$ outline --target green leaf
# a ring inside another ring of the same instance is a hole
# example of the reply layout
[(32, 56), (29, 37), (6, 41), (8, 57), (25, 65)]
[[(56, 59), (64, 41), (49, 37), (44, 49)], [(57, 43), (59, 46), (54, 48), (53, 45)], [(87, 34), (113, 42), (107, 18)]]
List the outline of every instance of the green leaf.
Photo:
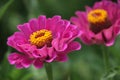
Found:
[(102, 76), (101, 80), (110, 80), (114, 78), (118, 73), (119, 75), (120, 69), (119, 67), (116, 67), (114, 68), (108, 71), (110, 72), (107, 73), (103, 76)]
[(9, 7), (13, 2), (15, 0), (9, 0), (5, 5), (0, 8), (0, 20), (4, 14)]

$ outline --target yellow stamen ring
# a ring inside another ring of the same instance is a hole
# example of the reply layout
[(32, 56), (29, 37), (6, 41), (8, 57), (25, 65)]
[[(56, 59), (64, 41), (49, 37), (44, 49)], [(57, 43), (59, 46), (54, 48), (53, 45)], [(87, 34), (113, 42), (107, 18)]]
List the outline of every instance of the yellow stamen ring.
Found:
[(87, 18), (88, 16), (88, 21), (93, 24), (100, 23), (104, 23), (106, 20), (108, 16), (106, 11), (102, 9), (95, 9), (97, 10), (93, 10), (89, 12)]
[(49, 45), (51, 43), (52, 39), (52, 32), (48, 30), (44, 29), (34, 32), (30, 35), (30, 39), (29, 40), (32, 45), (36, 45), (37, 47), (41, 47), (45, 45), (45, 44)]

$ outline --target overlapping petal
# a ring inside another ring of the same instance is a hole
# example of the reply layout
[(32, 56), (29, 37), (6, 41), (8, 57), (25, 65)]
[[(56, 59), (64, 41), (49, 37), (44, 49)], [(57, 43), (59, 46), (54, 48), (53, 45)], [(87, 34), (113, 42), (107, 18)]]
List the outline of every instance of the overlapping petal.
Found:
[[(119, 35), (117, 34), (120, 34), (120, 25), (119, 21), (120, 19), (120, 15), (119, 17), (120, 11), (119, 0), (118, 1), (118, 3), (113, 2), (110, 0), (103, 0), (99, 2), (97, 2), (95, 3), (92, 8), (88, 6), (86, 6), (86, 11), (77, 11), (76, 14), (78, 16), (72, 17), (71, 18), (71, 22), (78, 26), (80, 28), (78, 29), (82, 31), (82, 33), (80, 37), (79, 37), (82, 41), (84, 43), (89, 45), (94, 44), (103, 44), (107, 46), (110, 46), (114, 44), (114, 42), (115, 38)], [(101, 9), (106, 11), (107, 12), (110, 25), (110, 26), (107, 27), (109, 28), (105, 28), (100, 31), (101, 32), (95, 33), (90, 29), (90, 24), (87, 17), (89, 17), (86, 15), (88, 15), (90, 11), (95, 10), (97, 9)]]
[[(49, 63), (55, 61), (66, 61), (67, 59), (67, 54), (72, 51), (77, 50), (79, 50), (81, 47), (81, 45), (77, 42), (74, 41), (74, 39), (81, 35), (81, 31), (78, 30), (77, 26), (71, 24), (69, 21), (61, 19), (61, 16), (54, 16), (51, 18), (46, 18), (46, 16), (42, 15), (43, 16), (39, 16), (38, 19), (32, 18), (29, 22), (22, 24), (17, 27), (19, 31), (14, 33), (13, 35), (8, 38), (7, 44), (12, 47), (18, 50), (19, 54), (15, 52), (16, 53), (11, 53), (8, 57), (10, 64), (12, 64), (16, 65), (17, 68), (28, 68), (32, 63), (36, 68), (40, 68), (42, 67), (44, 62), (48, 62)], [(44, 30), (42, 29), (46, 30), (44, 29), (51, 31), (52, 33), (52, 40), (50, 44), (49, 42), (49, 46), (46, 44), (41, 47), (39, 47), (33, 44), (31, 44), (30, 39), (30, 35), (37, 31)]]

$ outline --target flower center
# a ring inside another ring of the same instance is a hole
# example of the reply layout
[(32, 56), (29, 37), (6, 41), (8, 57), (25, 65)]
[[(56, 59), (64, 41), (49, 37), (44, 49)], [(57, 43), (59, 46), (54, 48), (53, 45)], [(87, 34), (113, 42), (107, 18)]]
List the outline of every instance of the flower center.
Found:
[(108, 14), (106, 10), (102, 9), (96, 9), (91, 11), (90, 11), (87, 16), (88, 20), (88, 21), (90, 24), (90, 29), (96, 34), (100, 32), (102, 30), (110, 27), (111, 23), (109, 19), (108, 18)]
[(88, 20), (89, 22), (94, 24), (98, 23), (102, 23), (105, 22), (108, 16), (106, 11), (102, 9), (95, 9), (97, 10), (90, 11), (88, 14)]
[(49, 47), (52, 40), (52, 32), (48, 30), (44, 29), (37, 31), (32, 33), (30, 36), (30, 40), (29, 40), (32, 45), (36, 45), (37, 47), (41, 47), (45, 45), (46, 43), (47, 47), (48, 45)]

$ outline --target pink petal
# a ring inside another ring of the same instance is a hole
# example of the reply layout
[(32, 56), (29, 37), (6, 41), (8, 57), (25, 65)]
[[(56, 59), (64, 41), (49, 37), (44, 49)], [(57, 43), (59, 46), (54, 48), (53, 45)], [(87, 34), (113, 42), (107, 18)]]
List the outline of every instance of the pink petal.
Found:
[(120, 0), (117, 0), (117, 1), (120, 6)]
[(64, 39), (64, 42), (69, 40), (74, 37), (73, 36), (74, 34), (70, 31), (65, 33), (64, 34), (62, 38), (63, 41)]
[(56, 27), (57, 27), (55, 31), (57, 34), (59, 32), (61, 36), (64, 31), (65, 31), (66, 27), (64, 24), (64, 21), (60, 20), (62, 21), (57, 22), (55, 26)]
[(63, 42), (65, 41), (61, 41), (58, 39), (54, 39), (52, 42), (53, 47), (58, 51), (63, 51), (67, 48), (67, 44), (65, 43)]
[(56, 59), (57, 61), (64, 62), (68, 60), (68, 59), (67, 55), (60, 53), (58, 53), (62, 55), (58, 55), (58, 57)]
[(36, 19), (31, 19), (29, 22), (31, 30), (32, 30), (32, 32), (40, 30), (39, 29), (38, 20)]
[(52, 18), (52, 22), (55, 23), (60, 20), (61, 20), (61, 16), (55, 15), (57, 16), (53, 16)]
[(55, 52), (53, 47), (49, 47), (51, 48), (48, 48), (48, 53), (47, 51), (48, 55), (48, 60), (47, 58), (46, 62), (51, 62), (55, 59), (57, 55), (56, 56), (56, 52)]
[(96, 34), (93, 38), (93, 43), (99, 44), (104, 43), (104, 41), (103, 36), (101, 31), (100, 33)]
[(74, 41), (74, 42), (69, 43), (67, 50), (64, 51), (67, 52), (67, 53), (75, 50), (80, 50), (81, 48), (81, 46), (79, 42)]
[(20, 63), (16, 63), (15, 66), (17, 69), (21, 69), (24, 68), (22, 64)]
[(32, 64), (33, 60), (32, 59), (28, 59), (25, 57), (24, 59), (23, 57), (22, 64), (25, 68), (27, 68)]
[(120, 34), (120, 19), (118, 19), (115, 24), (114, 26), (113, 24), (113, 28), (114, 36), (118, 36), (116, 35)]
[(11, 36), (9, 37), (7, 43), (8, 45), (13, 47), (16, 48), (17, 46), (16, 47), (16, 42), (19, 41), (18, 43), (20, 44), (22, 41), (23, 44), (27, 42), (27, 41), (24, 35), (20, 32), (16, 32)]
[(68, 29), (69, 24), (70, 26), (70, 21), (66, 20), (64, 20), (64, 24)]
[(52, 31), (53, 35), (56, 33), (56, 29), (59, 27), (56, 25), (61, 19), (61, 17), (59, 16), (55, 16), (52, 18), (48, 18), (46, 24), (46, 29), (47, 29)]
[(84, 43), (89, 45), (93, 43), (92, 42), (91, 38), (89, 38), (87, 34), (82, 33), (80, 37), (80, 38), (83, 42)]
[(112, 46), (113, 45), (115, 40), (113, 39), (108, 42), (104, 44), (107, 46)]
[(29, 35), (33, 32), (32, 31), (30, 27), (29, 23), (25, 23), (22, 25), (18, 25), (17, 28), (22, 32), (23, 32), (27, 39), (28, 37), (29, 39)]
[(37, 58), (33, 64), (36, 68), (42, 68), (43, 66), (43, 62), (42, 62), (38, 59)]
[(29, 44), (23, 44), (21, 45), (17, 45), (21, 51), (23, 53), (28, 56), (32, 58), (33, 57), (32, 52), (37, 49), (36, 46)]
[(47, 54), (47, 47), (45, 45), (43, 48), (39, 49), (35, 49), (33, 50), (32, 55), (36, 58), (46, 58)]
[(85, 6), (87, 13), (91, 11), (93, 9), (91, 7), (87, 6)]
[(113, 30), (114, 30), (114, 36), (118, 36), (116, 35), (120, 34), (120, 26), (115, 26)]
[(17, 53), (12, 53), (8, 56), (8, 60), (10, 64), (15, 64), (18, 59), (21, 58), (21, 55)]
[(80, 23), (79, 24), (79, 19), (76, 17), (71, 17), (70, 20), (72, 22), (79, 27)]
[(45, 29), (46, 27), (46, 16), (42, 15), (41, 17), (40, 15), (38, 19), (39, 29)]
[(113, 27), (110, 27), (110, 28), (103, 30), (104, 38), (105, 36), (106, 41), (110, 41), (114, 36), (113, 35)]

